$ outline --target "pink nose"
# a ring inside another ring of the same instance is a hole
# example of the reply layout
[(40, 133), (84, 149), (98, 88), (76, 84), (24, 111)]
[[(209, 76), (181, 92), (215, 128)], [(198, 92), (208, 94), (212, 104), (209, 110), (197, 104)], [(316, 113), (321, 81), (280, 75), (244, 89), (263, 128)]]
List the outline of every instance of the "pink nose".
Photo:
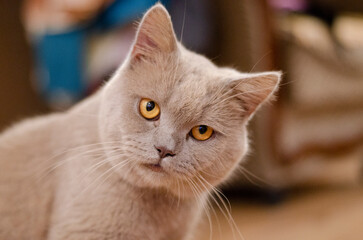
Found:
[(157, 150), (159, 155), (161, 159), (167, 157), (171, 157), (175, 156), (175, 155), (172, 150), (167, 149), (166, 147), (160, 146), (155, 146), (156, 150)]

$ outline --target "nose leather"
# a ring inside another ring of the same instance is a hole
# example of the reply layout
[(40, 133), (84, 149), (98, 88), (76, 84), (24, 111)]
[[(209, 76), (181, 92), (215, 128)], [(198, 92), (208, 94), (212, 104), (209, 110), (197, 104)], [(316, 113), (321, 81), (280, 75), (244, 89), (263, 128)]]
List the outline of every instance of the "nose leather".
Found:
[(171, 157), (175, 156), (175, 153), (171, 150), (163, 146), (155, 146), (156, 150), (157, 150), (160, 157), (162, 159), (166, 157)]

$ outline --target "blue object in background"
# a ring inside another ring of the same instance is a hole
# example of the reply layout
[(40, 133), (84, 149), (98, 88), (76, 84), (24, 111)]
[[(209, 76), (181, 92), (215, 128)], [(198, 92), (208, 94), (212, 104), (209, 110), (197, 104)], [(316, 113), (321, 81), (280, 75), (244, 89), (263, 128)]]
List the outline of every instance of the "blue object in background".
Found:
[(84, 51), (83, 47), (86, 35), (86, 30), (76, 30), (61, 34), (45, 35), (38, 39), (35, 44), (36, 58), (36, 66), (37, 79), (39, 83), (39, 88), (42, 95), (48, 102), (52, 106), (69, 105), (82, 97), (85, 87), (85, 82), (83, 77)]
[(97, 17), (95, 23), (96, 27), (101, 29), (106, 30), (113, 27), (117, 27), (133, 21), (136, 19), (141, 18), (143, 13), (157, 2), (161, 2), (166, 8), (169, 1), (167, 0), (158, 1), (156, 0), (117, 0), (111, 4), (108, 8)]
[[(88, 34), (95, 31), (106, 31), (114, 28), (118, 28), (141, 17), (146, 10), (157, 2), (156, 0), (116, 0), (112, 4), (97, 16), (96, 16), (87, 23), (81, 26), (76, 26), (68, 31), (56, 34), (48, 33), (42, 36), (37, 36), (34, 42), (34, 46), (36, 61), (36, 71), (39, 88), (42, 95), (47, 101), (49, 105), (56, 108), (69, 106), (84, 97), (87, 87), (87, 83), (84, 78), (85, 48)], [(162, 3), (167, 6), (168, 1), (164, 0)]]

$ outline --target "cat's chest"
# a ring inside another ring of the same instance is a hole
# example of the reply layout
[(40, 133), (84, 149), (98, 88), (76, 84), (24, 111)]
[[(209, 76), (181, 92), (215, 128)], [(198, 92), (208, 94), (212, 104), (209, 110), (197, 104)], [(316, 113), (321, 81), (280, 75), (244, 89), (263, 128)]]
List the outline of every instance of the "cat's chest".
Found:
[(161, 194), (146, 192), (135, 191), (128, 189), (119, 192), (119, 194), (113, 193), (108, 196), (107, 200), (104, 200), (98, 204), (103, 210), (97, 214), (98, 216), (103, 215), (105, 223), (109, 220), (108, 224), (114, 227), (114, 231), (121, 233), (127, 232), (133, 234), (138, 233), (140, 238), (145, 239), (171, 239), (170, 236), (176, 237), (185, 233), (188, 227), (189, 223), (196, 211), (194, 204), (189, 202), (179, 201), (176, 199), (171, 199)]
[[(173, 197), (167, 196), (164, 192), (152, 191), (145, 189), (134, 188), (129, 184), (124, 182), (115, 175), (110, 175), (106, 180), (95, 182), (99, 174), (91, 174), (78, 180), (70, 181), (61, 187), (65, 190), (58, 195), (63, 197), (58, 200), (57, 206), (59, 206), (58, 212), (56, 211), (58, 226), (56, 226), (57, 232), (66, 229), (70, 232), (77, 233), (82, 232), (86, 235), (90, 230), (99, 234), (98, 238), (108, 236), (107, 239), (181, 239), (185, 232), (189, 229), (191, 220), (193, 219), (196, 211), (196, 205), (192, 202), (179, 200)], [(68, 178), (72, 176), (78, 176), (79, 172), (74, 169), (69, 174)], [(76, 222), (80, 224), (68, 224)], [(92, 239), (87, 237), (84, 239)]]

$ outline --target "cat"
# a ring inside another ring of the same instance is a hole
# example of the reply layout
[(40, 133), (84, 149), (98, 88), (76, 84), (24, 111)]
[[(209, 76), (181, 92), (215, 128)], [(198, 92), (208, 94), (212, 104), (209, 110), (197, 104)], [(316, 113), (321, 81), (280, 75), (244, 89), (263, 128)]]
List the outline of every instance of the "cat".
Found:
[(277, 88), (281, 77), (280, 72), (244, 73), (228, 68), (219, 68), (206, 58), (188, 50), (176, 39), (169, 14), (162, 4), (158, 3), (147, 11), (139, 25), (134, 43), (127, 58), (107, 83), (96, 93), (65, 112), (55, 113), (26, 120), (11, 127), (3, 132), (0, 137), (0, 239), (12, 240), (25, 239), (69, 240), (118, 239), (182, 240), (191, 239), (196, 225), (211, 191), (229, 178), (248, 150), (246, 125), (260, 105), (270, 100)]

